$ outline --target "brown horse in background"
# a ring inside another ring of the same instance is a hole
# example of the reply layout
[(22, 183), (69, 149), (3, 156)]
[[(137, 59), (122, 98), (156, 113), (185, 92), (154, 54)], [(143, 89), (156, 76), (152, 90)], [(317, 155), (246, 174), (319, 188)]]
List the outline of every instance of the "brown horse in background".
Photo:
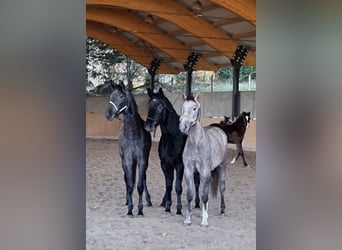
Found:
[(239, 156), (241, 156), (243, 160), (244, 166), (248, 166), (244, 156), (244, 152), (242, 146), (242, 144), (246, 130), (249, 126), (250, 122), (250, 112), (242, 112), (239, 116), (235, 122), (232, 122), (229, 117), (224, 116), (224, 121), (219, 122), (221, 123), (214, 123), (209, 125), (214, 126), (221, 128), (226, 134), (228, 139), (228, 143), (235, 144), (237, 148), (238, 154), (232, 159), (231, 164), (235, 163)]

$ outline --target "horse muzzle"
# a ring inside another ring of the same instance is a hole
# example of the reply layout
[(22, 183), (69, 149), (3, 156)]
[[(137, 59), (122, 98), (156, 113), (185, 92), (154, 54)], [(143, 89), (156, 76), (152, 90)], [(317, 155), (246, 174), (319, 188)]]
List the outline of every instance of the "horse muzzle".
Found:
[(182, 120), (179, 124), (179, 129), (181, 132), (182, 133), (188, 135), (191, 125), (191, 123), (183, 120), (183, 122)]
[(156, 128), (156, 123), (152, 120), (148, 118), (145, 122), (144, 125), (144, 127), (147, 132), (151, 132), (155, 130)]
[(112, 121), (117, 118), (119, 117), (119, 112), (114, 112), (112, 108), (110, 107), (109, 106), (105, 113), (105, 115), (107, 119), (107, 120)]

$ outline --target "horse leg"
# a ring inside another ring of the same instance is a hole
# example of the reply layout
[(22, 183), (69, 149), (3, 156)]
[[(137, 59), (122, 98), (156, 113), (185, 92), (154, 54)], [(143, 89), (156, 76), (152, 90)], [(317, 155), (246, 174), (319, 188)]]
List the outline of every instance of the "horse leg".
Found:
[(133, 217), (133, 212), (132, 214), (133, 206), (132, 195), (134, 186), (135, 184), (135, 173), (136, 167), (131, 165), (127, 165), (123, 168), (125, 169), (126, 181), (127, 198), (128, 204), (128, 210), (127, 215)]
[(165, 191), (162, 201), (160, 205), (161, 207), (165, 207), (167, 196), (166, 185), (168, 177), (168, 174), (166, 170), (165, 163), (161, 162), (161, 166), (165, 179)]
[(225, 165), (221, 165), (220, 167), (219, 165), (219, 185), (221, 196), (221, 209), (220, 214), (224, 215), (225, 213), (225, 202), (224, 198), (225, 186), (226, 170), (226, 166)]
[(232, 160), (232, 161), (229, 163), (234, 164), (240, 155), (240, 149), (241, 143), (236, 141), (233, 142), (236, 144), (236, 149), (238, 153)]
[[(146, 178), (143, 180), (143, 181), (145, 196), (146, 201), (147, 205), (146, 203), (147, 207), (148, 207), (152, 206), (151, 199), (151, 197), (147, 188)], [(146, 175), (144, 176), (146, 177)]]
[(167, 165), (167, 171), (166, 169), (167, 174), (166, 183), (166, 199), (165, 208), (165, 212), (171, 212), (170, 209), (171, 209), (172, 201), (171, 195), (172, 191), (172, 187), (174, 176), (174, 171), (173, 167), (169, 165), (168, 167)]
[(201, 192), (202, 210), (202, 220), (200, 225), (203, 226), (208, 226), (208, 200), (209, 188), (210, 176), (210, 172), (208, 173), (203, 173), (200, 180), (201, 184)]
[(138, 181), (137, 190), (139, 195), (138, 210), (138, 215), (142, 215), (143, 217), (143, 206), (142, 197), (144, 189), (144, 181), (146, 184), (146, 169), (145, 164), (139, 164), (139, 177)]
[(176, 214), (179, 215), (183, 214), (182, 213), (181, 211), (182, 207), (181, 197), (182, 191), (182, 182), (184, 171), (184, 167), (182, 163), (180, 163), (176, 168), (176, 181), (175, 188), (177, 196), (177, 210)]
[(128, 191), (127, 178), (126, 171), (124, 174), (124, 179), (126, 187), (126, 200), (125, 204), (127, 207), (128, 203)]
[(200, 176), (199, 172), (195, 171), (194, 176), (195, 192), (196, 192), (195, 201), (195, 208), (200, 208), (200, 203), (199, 192), (200, 180)]
[(184, 219), (184, 223), (185, 225), (189, 225), (191, 224), (192, 210), (193, 191), (194, 180), (193, 175), (193, 168), (191, 167), (185, 167), (184, 172), (186, 182), (187, 186), (187, 194), (188, 208), (185, 220)]
[(240, 154), (243, 160), (243, 163), (245, 167), (248, 167), (249, 166), (246, 161), (244, 156), (244, 152), (242, 146), (242, 142), (238, 145), (240, 145), (239, 148)]

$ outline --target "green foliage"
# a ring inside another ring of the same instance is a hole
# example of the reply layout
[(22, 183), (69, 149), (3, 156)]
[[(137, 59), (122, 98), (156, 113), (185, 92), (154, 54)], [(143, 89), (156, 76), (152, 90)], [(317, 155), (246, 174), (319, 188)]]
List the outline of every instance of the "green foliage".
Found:
[(187, 73), (186, 72), (182, 72), (177, 75), (176, 76), (176, 84), (183, 84), (184, 81), (186, 81), (187, 75)]
[(248, 81), (248, 77), (250, 73), (256, 71), (256, 67), (254, 66), (242, 66), (240, 70), (240, 81)]
[(216, 72), (216, 76), (218, 80), (223, 81), (228, 80), (226, 79), (231, 79), (233, 75), (233, 68), (231, 67), (227, 68), (221, 68)]
[(133, 60), (128, 57), (124, 56), (125, 60), (124, 62), (125, 62), (126, 67), (125, 72), (126, 78), (128, 82), (128, 88), (132, 90), (133, 88), (133, 81), (141, 76), (146, 77), (147, 72), (146, 68), (137, 63)]
[(107, 81), (113, 78), (113, 76), (115, 73), (114, 68), (115, 64), (120, 63), (124, 60), (123, 55), (108, 45), (96, 39), (87, 36), (86, 39), (86, 66), (87, 64), (86, 71), (89, 80), (89, 77), (102, 79), (103, 81)]
[[(233, 75), (233, 67), (228, 67), (230, 68), (222, 68), (217, 71), (216, 74), (217, 79), (221, 81), (225, 81), (229, 79), (232, 79)], [(240, 76), (239, 81), (248, 81), (248, 77), (250, 73), (256, 71), (256, 67), (254, 66), (242, 66), (240, 69)]]

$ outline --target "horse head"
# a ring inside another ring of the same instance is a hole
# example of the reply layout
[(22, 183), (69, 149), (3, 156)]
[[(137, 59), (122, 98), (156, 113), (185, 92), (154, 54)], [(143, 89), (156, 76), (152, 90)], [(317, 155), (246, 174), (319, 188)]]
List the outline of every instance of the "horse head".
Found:
[(198, 122), (200, 122), (200, 112), (201, 114), (200, 108), (199, 97), (199, 93), (197, 93), (194, 98), (192, 95), (185, 97), (185, 100), (182, 107), (182, 115), (180, 116), (180, 120), (179, 127), (180, 131), (185, 134), (188, 134), (191, 127), (193, 126)]
[(148, 112), (147, 119), (144, 126), (146, 131), (151, 132), (155, 130), (157, 126), (164, 122), (165, 122), (166, 116), (166, 112), (174, 112), (172, 105), (169, 101), (165, 96), (161, 87), (157, 93), (153, 93), (152, 89), (148, 88), (147, 91), (150, 98), (149, 102), (148, 103)]
[(240, 115), (240, 117), (243, 117), (245, 121), (245, 127), (248, 128), (250, 124), (250, 118), (251, 120), (250, 116), (250, 112), (242, 112)]
[(150, 98), (149, 102), (148, 103), (148, 111), (147, 118), (145, 122), (144, 127), (146, 131), (151, 132), (155, 130), (157, 126), (161, 123), (165, 114), (165, 108), (166, 110), (165, 104), (162, 99), (163, 93), (162, 89), (160, 87), (158, 93), (153, 93), (152, 89), (148, 88), (147, 91)]
[(129, 103), (129, 99), (127, 93), (127, 91), (123, 82), (121, 81), (120, 80), (119, 84), (115, 84), (111, 83), (112, 92), (110, 95), (110, 99), (108, 103), (108, 106), (105, 113), (106, 118), (111, 121), (119, 117), (120, 113), (124, 112), (128, 107)]

